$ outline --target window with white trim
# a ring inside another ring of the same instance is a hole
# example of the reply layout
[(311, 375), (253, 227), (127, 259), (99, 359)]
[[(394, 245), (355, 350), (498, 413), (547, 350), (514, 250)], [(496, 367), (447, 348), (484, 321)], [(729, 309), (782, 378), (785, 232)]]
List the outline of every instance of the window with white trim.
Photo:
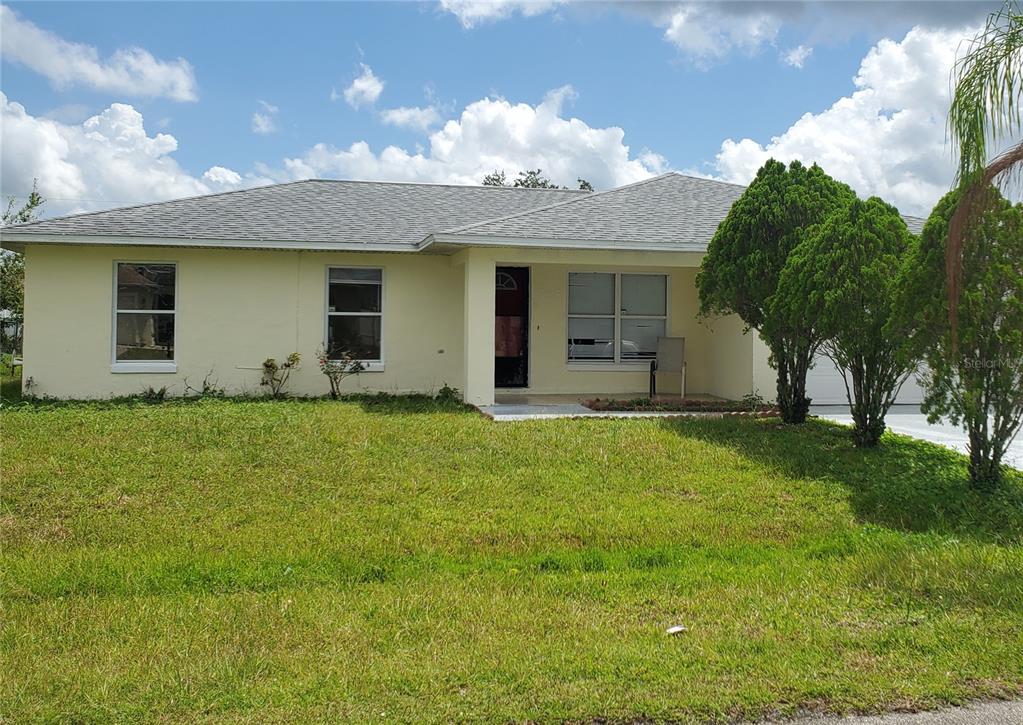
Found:
[(576, 362), (599, 362), (616, 363), (650, 359), (656, 355), (657, 338), (665, 336), (667, 325), (667, 276), (662, 274), (635, 274), (596, 272), (573, 272), (569, 274), (568, 307), (568, 360)]
[(327, 350), (330, 357), (337, 358), (343, 353), (365, 362), (382, 362), (382, 298), (383, 274), (381, 268), (357, 268), (331, 267), (328, 271), (327, 312)]
[(128, 263), (118, 262), (116, 266), (115, 325), (114, 361), (119, 363), (126, 362), (166, 362), (175, 360), (174, 350), (176, 307), (176, 265), (172, 263)]

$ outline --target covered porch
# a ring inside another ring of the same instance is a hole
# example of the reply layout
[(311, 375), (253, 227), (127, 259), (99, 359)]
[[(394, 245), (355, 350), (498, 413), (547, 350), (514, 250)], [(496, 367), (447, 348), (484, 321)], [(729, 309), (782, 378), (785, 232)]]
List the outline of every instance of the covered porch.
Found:
[[(452, 255), (451, 262), (461, 267), (464, 281), (463, 320), (464, 361), (462, 390), (465, 401), (476, 406), (549, 406), (583, 413), (582, 401), (597, 398), (629, 399), (648, 396), (650, 363), (659, 337), (685, 337), (685, 396), (692, 399), (737, 399), (756, 389), (770, 389), (762, 382), (767, 353), (754, 335), (745, 334), (738, 318), (700, 320), (695, 280), (703, 253), (498, 247), (469, 247)], [(680, 396), (682, 379), (664, 376), (658, 382), (658, 394)]]

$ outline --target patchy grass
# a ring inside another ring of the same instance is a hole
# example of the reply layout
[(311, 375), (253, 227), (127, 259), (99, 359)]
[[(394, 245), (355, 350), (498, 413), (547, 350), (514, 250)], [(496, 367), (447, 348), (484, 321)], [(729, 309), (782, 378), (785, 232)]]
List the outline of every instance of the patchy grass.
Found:
[[(0, 718), (7, 720), (552, 720), (597, 718), (718, 719), (810, 707), (838, 711), (915, 707), (1023, 691), (1023, 476), (992, 498), (970, 492), (961, 456), (889, 433), (877, 451), (854, 451), (843, 428), (818, 421), (794, 429), (766, 420), (562, 420), (496, 425), (456, 405), (379, 397), (360, 401), (224, 401), (13, 406), (0, 412), (0, 607)], [(679, 622), (690, 630), (672, 638), (664, 629)]]
[(20, 402), (22, 398), (21, 389), (21, 371), (20, 367), (15, 368), (12, 364), (12, 356), (9, 354), (0, 354), (0, 405)]

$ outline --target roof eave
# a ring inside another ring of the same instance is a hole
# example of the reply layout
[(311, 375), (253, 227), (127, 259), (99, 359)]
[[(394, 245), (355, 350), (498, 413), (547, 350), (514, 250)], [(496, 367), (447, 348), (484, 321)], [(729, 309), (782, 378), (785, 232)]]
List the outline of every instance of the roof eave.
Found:
[(8, 228), (0, 231), (0, 246), (5, 248), (22, 247), (27, 244), (106, 246), (136, 246), (241, 249), (263, 249), (317, 251), (409, 252), (419, 251), (420, 245), (411, 243), (378, 244), (325, 242), (264, 239), (253, 240), (146, 236), (114, 235), (84, 235), (80, 234), (32, 233)]
[(506, 247), (607, 250), (650, 252), (684, 252), (705, 253), (707, 248), (706, 244), (682, 242), (660, 242), (624, 240), (572, 239), (532, 238), (502, 236), (436, 233), (428, 236), (419, 245), (420, 249), (434, 245)]

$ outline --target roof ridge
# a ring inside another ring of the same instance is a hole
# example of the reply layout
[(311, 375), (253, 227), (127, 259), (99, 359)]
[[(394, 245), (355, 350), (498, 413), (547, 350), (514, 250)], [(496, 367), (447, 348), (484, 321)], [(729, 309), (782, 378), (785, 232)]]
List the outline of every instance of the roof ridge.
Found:
[(621, 186), (596, 192), (592, 192), (570, 199), (537, 207), (508, 215), (487, 219), (458, 227), (438, 231), (433, 234), (458, 234), (479, 226), (508, 220), (574, 203), (580, 202), (666, 178), (673, 175), (681, 175), (670, 171), (659, 175)]
[(493, 190), (532, 191), (548, 191), (577, 194), (590, 193), (580, 189), (575, 189), (548, 187), (521, 187), (505, 185), (463, 184), (405, 181), (391, 181), (356, 179), (345, 179), (311, 178), (303, 181), (334, 183), (350, 183), (380, 185), (397, 185), (454, 188), (469, 188)]

